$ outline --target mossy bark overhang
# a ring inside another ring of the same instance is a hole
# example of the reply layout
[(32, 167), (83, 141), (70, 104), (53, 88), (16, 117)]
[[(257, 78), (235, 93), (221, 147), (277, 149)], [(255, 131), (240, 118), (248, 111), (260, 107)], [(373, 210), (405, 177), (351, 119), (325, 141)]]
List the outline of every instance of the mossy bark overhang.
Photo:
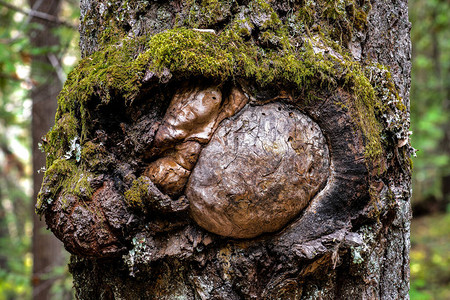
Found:
[[(60, 96), (59, 116), (67, 112), (75, 113), (95, 96), (101, 97), (106, 103), (115, 92), (129, 104), (139, 95), (142, 86), (151, 81), (181, 80), (194, 77), (203, 77), (221, 81), (242, 79), (246, 79), (261, 87), (274, 86), (292, 89), (297, 95), (303, 93), (302, 102), (319, 97), (316, 90), (329, 90), (342, 85), (353, 97), (353, 105), (348, 107), (367, 138), (367, 157), (374, 158), (381, 155), (381, 127), (377, 121), (376, 114), (382, 114), (389, 110), (386, 106), (389, 101), (401, 102), (387, 72), (379, 65), (363, 65), (356, 61), (348, 49), (337, 42), (332, 37), (336, 30), (331, 28), (331, 24), (342, 22), (348, 25), (347, 31), (338, 33), (340, 37), (350, 38), (353, 30), (363, 27), (364, 21), (360, 19), (367, 13), (368, 7), (355, 10), (353, 2), (347, 3), (352, 12), (334, 11), (328, 6), (322, 5), (322, 10), (308, 17), (306, 6), (283, 23), (271, 7), (258, 0), (252, 7), (259, 17), (255, 30), (261, 31), (255, 36), (247, 34), (241, 30), (250, 26), (239, 18), (216, 33), (180, 27), (163, 31), (154, 35), (120, 39), (108, 38), (96, 53), (84, 59), (71, 74)], [(368, 73), (375, 72), (386, 74), (381, 82), (370, 82)], [(322, 26), (311, 33), (307, 25), (310, 18)], [(261, 36), (269, 35), (277, 42), (273, 45), (260, 41)], [(85, 118), (81, 115), (81, 136), (88, 128)], [(390, 92), (380, 96), (378, 91), (387, 87)], [(351, 25), (350, 20), (356, 21), (358, 25)], [(307, 28), (299, 32), (297, 28)], [(103, 35), (112, 34), (108, 30)], [(355, 11), (359, 12), (355, 18)]]

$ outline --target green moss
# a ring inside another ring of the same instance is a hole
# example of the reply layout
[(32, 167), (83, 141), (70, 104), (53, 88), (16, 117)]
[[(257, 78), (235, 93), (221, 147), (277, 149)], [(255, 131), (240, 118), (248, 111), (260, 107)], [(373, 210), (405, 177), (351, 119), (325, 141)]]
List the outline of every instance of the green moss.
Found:
[(411, 172), (414, 168), (414, 166), (413, 159), (410, 157), (408, 157), (407, 160), (408, 160), (408, 164), (410, 168)]
[(371, 7), (370, 5), (370, 1), (363, 1), (363, 3), (360, 7), (355, 0), (331, 0), (327, 1), (320, 1), (323, 8), (323, 13), (328, 22), (327, 30), (330, 37), (346, 45), (350, 41), (355, 30), (362, 31), (366, 25), (367, 21), (367, 14)]
[[(93, 192), (88, 179), (93, 178), (93, 174), (89, 173), (83, 168), (79, 168), (76, 164), (74, 159), (69, 160), (62, 158), (56, 159), (46, 171), (44, 175), (45, 178), (42, 186), (37, 198), (36, 211), (41, 214), (45, 210), (46, 206), (56, 200), (57, 198), (64, 199), (63, 195), (74, 195), (83, 198), (90, 197)], [(65, 207), (66, 203), (63, 203), (63, 208)]]
[(205, 33), (181, 28), (164, 32), (156, 35), (151, 38), (148, 44), (148, 51), (139, 58), (149, 59), (153, 67), (157, 72), (167, 68), (173, 73), (177, 73), (186, 76), (192, 75), (199, 76), (214, 77), (224, 79), (232, 75), (233, 59), (233, 54), (218, 36), (210, 33)]
[[(379, 106), (379, 102), (374, 90), (369, 80), (365, 75), (358, 63), (356, 66), (353, 66), (353, 71), (350, 76), (352, 78), (346, 78), (350, 84), (353, 91), (354, 99), (352, 114), (354, 115), (359, 122), (362, 131), (366, 139), (365, 152), (366, 157), (375, 161), (382, 154), (381, 133), (382, 128), (376, 117), (376, 110)], [(354, 65), (357, 63), (351, 63)]]
[(43, 139), (43, 148), (47, 154), (47, 158), (46, 167), (49, 168), (54, 160), (58, 158), (63, 156), (65, 152), (69, 150), (69, 144), (71, 140), (78, 136), (78, 129), (79, 131), (77, 120), (75, 116), (68, 113), (63, 113), (57, 120), (55, 124)]
[(261, 30), (276, 30), (282, 26), (282, 22), (272, 7), (267, 1), (261, 0), (257, 0), (249, 2), (249, 8), (252, 15), (260, 29)]
[(137, 208), (141, 210), (145, 209), (145, 204), (143, 201), (148, 198), (149, 180), (147, 177), (142, 177), (142, 176), (132, 182), (132, 187), (125, 192), (125, 197), (127, 204), (131, 207)]
[[(177, 24), (194, 28), (207, 28), (212, 26), (223, 21), (231, 16), (231, 10), (234, 5), (236, 5), (236, 2), (231, 0), (188, 0), (183, 2), (183, 10), (182, 14), (177, 16), (178, 21)], [(181, 23), (180, 18), (183, 18)]]
[(108, 25), (104, 29), (101, 33), (97, 42), (101, 45), (108, 45), (118, 43), (121, 39), (125, 37), (125, 33), (121, 30), (118, 27), (117, 22), (113, 19), (114, 20), (110, 20)]
[(167, 69), (180, 77), (199, 76), (224, 80), (232, 79), (236, 77), (243, 77), (255, 80), (259, 85), (264, 86), (275, 83), (294, 84), (299, 87), (309, 86), (333, 81), (330, 72), (333, 66), (333, 62), (326, 60), (321, 54), (315, 55), (311, 44), (307, 44), (301, 52), (297, 52), (288, 43), (283, 35), (265, 32), (262, 39), (276, 37), (282, 50), (266, 49), (264, 51), (253, 43), (246, 41), (232, 29), (218, 35), (180, 28), (163, 32), (152, 37), (149, 42), (149, 50), (139, 58), (149, 58), (151, 66), (157, 73)]
[(98, 144), (91, 141), (88, 141), (82, 145), (81, 152), (81, 159), (89, 170), (96, 171), (98, 170), (103, 171), (107, 170), (108, 166), (112, 160), (109, 155), (105, 148), (102, 144)]
[(77, 169), (72, 175), (65, 179), (63, 186), (64, 188), (64, 193), (71, 194), (78, 196), (82, 198), (88, 198), (92, 195), (93, 191), (90, 185), (90, 182), (93, 178), (93, 174), (89, 172), (84, 169), (77, 168)]

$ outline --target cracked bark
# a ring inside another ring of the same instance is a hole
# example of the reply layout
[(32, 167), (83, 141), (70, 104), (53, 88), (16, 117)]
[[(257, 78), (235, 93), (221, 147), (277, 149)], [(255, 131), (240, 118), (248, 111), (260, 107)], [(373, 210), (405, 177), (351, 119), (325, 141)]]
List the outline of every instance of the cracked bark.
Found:
[[(45, 209), (46, 222), (55, 234), (73, 254), (70, 266), (78, 299), (408, 299), (409, 277), (410, 168), (407, 162), (407, 138), (403, 136), (391, 137), (393, 142), (383, 144), (383, 155), (373, 161), (367, 157), (368, 138), (353, 114), (354, 98), (341, 81), (334, 87), (317, 91), (321, 101), (306, 101), (298, 89), (278, 84), (263, 88), (243, 77), (223, 81), (198, 77), (182, 80), (167, 69), (158, 74), (149, 71), (143, 76), (142, 90), (130, 105), (115, 101), (103, 104), (101, 91), (93, 98), (91, 106), (83, 107), (92, 124), (88, 138), (105, 150), (97, 163), (85, 163), (93, 175), (87, 179), (94, 192), (74, 195), (60, 191)], [(340, 41), (352, 56), (352, 61), (364, 66), (370, 61), (390, 67), (393, 83), (406, 108), (402, 116), (395, 110), (388, 116), (376, 116), (381, 120), (408, 117), (410, 62), (409, 26), (406, 1), (372, 1), (366, 24), (357, 26), (353, 35)], [(109, 11), (106, 1), (82, 0), (81, 49), (84, 57), (100, 49), (101, 28), (108, 28), (103, 19), (110, 13), (129, 37), (153, 35), (171, 28), (186, 18), (183, 1), (154, 2), (131, 7), (126, 0), (116, 11)], [(280, 41), (276, 37), (266, 38), (255, 28), (263, 29), (269, 17), (251, 12), (253, 1), (219, 1), (221, 9), (214, 12), (214, 20), (198, 21), (199, 29), (214, 29), (217, 34), (234, 18), (250, 13), (250, 18), (241, 20), (253, 41), (265, 49), (278, 49)], [(290, 13), (306, 4), (271, 0), (269, 5), (286, 24)], [(341, 55), (319, 42), (313, 46), (315, 54), (326, 54), (340, 59)], [(45, 196), (55, 179), (47, 175), (42, 192)], [(347, 1), (347, 12), (364, 3)], [(391, 133), (389, 122), (380, 121), (385, 133)]]

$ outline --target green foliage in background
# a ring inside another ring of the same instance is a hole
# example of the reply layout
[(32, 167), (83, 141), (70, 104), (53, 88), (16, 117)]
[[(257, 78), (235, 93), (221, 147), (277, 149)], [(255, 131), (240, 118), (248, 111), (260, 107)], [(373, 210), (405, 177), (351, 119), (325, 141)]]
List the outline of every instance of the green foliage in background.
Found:
[(450, 231), (450, 214), (445, 214), (428, 216), (415, 220), (412, 229), (412, 235), (411, 242), (412, 246), (411, 253), (411, 275), (412, 279), (410, 295), (412, 300), (450, 299), (450, 245), (449, 241)]
[(442, 178), (450, 174), (450, 127), (449, 123), (450, 115), (450, 2), (446, 0), (410, 0), (410, 17), (412, 24), (413, 62), (411, 96), (411, 111), (413, 138), (413, 146), (418, 150), (417, 157), (414, 161), (414, 184), (413, 188), (414, 194), (413, 201), (420, 201), (427, 197), (442, 198)]
[[(15, 17), (15, 12), (0, 6), (0, 202), (0, 300), (7, 299), (28, 298), (31, 294), (30, 285), (32, 261), (30, 252), (31, 240), (31, 218), (29, 213), (30, 203), (31, 184), (30, 155), (28, 150), (30, 146), (30, 134), (29, 130), (31, 102), (28, 98), (26, 87), (29, 83), (24, 79), (20, 79), (18, 72), (26, 73), (29, 56), (26, 51), (29, 46), (28, 39), (22, 32), (25, 28), (23, 18)], [(17, 155), (19, 150), (23, 155)]]
[(414, 147), (419, 150), (414, 162), (412, 206), (421, 205), (428, 208), (433, 203), (440, 203), (440, 213), (434, 215), (413, 219), (411, 239), (411, 287), (410, 296), (412, 300), (431, 300), (450, 299), (450, 221), (449, 200), (444, 193), (445, 185), (450, 183), (444, 181), (445, 176), (450, 176), (450, 18), (450, 2), (446, 0), (410, 0), (410, 19), (412, 23), (412, 34), (413, 58), (411, 97), (411, 110), (412, 142)]
[[(79, 52), (77, 48), (78, 39), (76, 29), (61, 26), (56, 30), (61, 42), (61, 47), (50, 48), (31, 48), (27, 32), (36, 24), (30, 23), (31, 19), (28, 15), (0, 4), (0, 300), (13, 299), (32, 299), (31, 283), (32, 265), (32, 258), (31, 247), (33, 199), (31, 199), (32, 191), (32, 174), (38, 170), (32, 170), (31, 163), (31, 114), (32, 102), (28, 95), (33, 85), (40, 82), (42, 78), (30, 78), (31, 55), (40, 54), (52, 54), (66, 62), (71, 60), (74, 64), (78, 58), (75, 54)], [(57, 282), (54, 286), (54, 299), (63, 299), (62, 295), (66, 294), (71, 288), (71, 281), (66, 268), (52, 270), (51, 277), (56, 278)], [(79, 16), (79, 2), (71, 0), (63, 3), (62, 12), (62, 18), (70, 20), (74, 23)], [(7, 3), (22, 9), (27, 7), (27, 0), (2, 0)], [(69, 71), (70, 67), (63, 63), (60, 72), (63, 76)]]

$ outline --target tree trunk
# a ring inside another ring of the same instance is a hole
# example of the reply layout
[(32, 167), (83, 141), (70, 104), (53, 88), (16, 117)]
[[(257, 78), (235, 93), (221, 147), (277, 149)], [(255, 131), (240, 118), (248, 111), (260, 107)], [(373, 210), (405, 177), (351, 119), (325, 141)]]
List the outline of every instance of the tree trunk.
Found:
[[(41, 49), (44, 54), (33, 55), (32, 60), (32, 64), (31, 77), (36, 83), (31, 92), (31, 98), (33, 102), (32, 111), (32, 141), (33, 173), (33, 200), (37, 198), (43, 178), (43, 173), (36, 173), (41, 167), (45, 166), (45, 155), (39, 147), (42, 137), (46, 132), (54, 123), (53, 115), (55, 114), (57, 105), (56, 98), (60, 90), (62, 85), (58, 78), (55, 68), (52, 65), (49, 57), (52, 53), (48, 52), (50, 47), (59, 45), (59, 40), (52, 32), (55, 28), (54, 24), (49, 23), (37, 18), (32, 18), (31, 21), (35, 27), (29, 32), (31, 45), (37, 49)], [(60, 241), (46, 231), (46, 225), (44, 221), (34, 213), (35, 208), (33, 203), (33, 235), (32, 239), (33, 269), (32, 281), (33, 287), (33, 299), (50, 299), (52, 285), (55, 280), (51, 277), (55, 267), (64, 265), (63, 247)], [(53, 16), (58, 16), (60, 8), (60, 0), (47, 1), (29, 0), (30, 7), (34, 10), (46, 13)]]
[(409, 286), (410, 173), (409, 118), (410, 49), (407, 1), (166, 1), (162, 2), (85, 0), (81, 2), (81, 50), (84, 58), (70, 75), (59, 97), (57, 124), (46, 136), (47, 168), (37, 207), (51, 229), (72, 254), (70, 266), (78, 299), (407, 299)]

